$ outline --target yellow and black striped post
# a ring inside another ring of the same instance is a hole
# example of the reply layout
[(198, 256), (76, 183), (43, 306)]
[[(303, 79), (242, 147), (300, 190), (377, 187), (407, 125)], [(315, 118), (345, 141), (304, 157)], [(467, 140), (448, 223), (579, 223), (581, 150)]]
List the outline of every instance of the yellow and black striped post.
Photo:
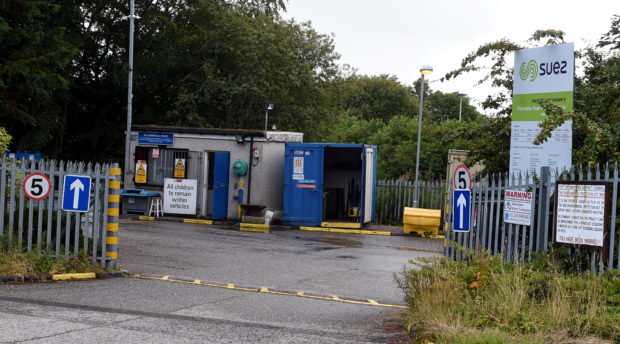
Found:
[(110, 167), (109, 172), (111, 179), (109, 183), (108, 197), (107, 218), (106, 256), (108, 258), (106, 267), (111, 268), (116, 268), (116, 266), (118, 255), (118, 241), (119, 219), (120, 200), (121, 172), (119, 165), (115, 163)]

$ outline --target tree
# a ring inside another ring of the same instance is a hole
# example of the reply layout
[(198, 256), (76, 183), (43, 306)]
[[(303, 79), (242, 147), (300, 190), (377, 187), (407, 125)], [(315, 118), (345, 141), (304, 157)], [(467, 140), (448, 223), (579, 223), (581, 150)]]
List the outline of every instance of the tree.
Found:
[(386, 75), (376, 76), (362, 76), (354, 75), (341, 82), (341, 101), (342, 111), (350, 115), (367, 120), (377, 119), (386, 121), (395, 116), (407, 116), (411, 117), (417, 113), (418, 102), (411, 89), (401, 84), (395, 77)]
[(76, 52), (66, 41), (65, 30), (59, 23), (61, 14), (60, 6), (51, 1), (41, 0), (5, 0), (0, 3), (0, 76), (0, 119), (5, 127), (15, 138), (15, 147), (23, 150), (28, 149), (32, 151), (43, 149), (52, 138), (58, 128), (58, 119), (62, 111), (53, 100), (67, 89), (68, 81), (62, 71)]
[(459, 109), (462, 101), (461, 117), (462, 121), (474, 121), (480, 118), (481, 114), (477, 111), (475, 107), (469, 104), (469, 99), (466, 97), (461, 98), (457, 92), (449, 93), (445, 93), (438, 91), (431, 91), (424, 99), (424, 106), (430, 114), (430, 118), (435, 121), (441, 121), (449, 119), (459, 119)]

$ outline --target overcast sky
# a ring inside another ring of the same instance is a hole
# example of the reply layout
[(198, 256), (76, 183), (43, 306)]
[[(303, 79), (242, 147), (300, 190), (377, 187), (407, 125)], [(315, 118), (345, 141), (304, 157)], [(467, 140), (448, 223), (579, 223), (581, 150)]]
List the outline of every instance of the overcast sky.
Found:
[(374, 75), (385, 74), (395, 75), (402, 83), (409, 85), (419, 77), (419, 68), (426, 63), (435, 69), (430, 76), (431, 88), (445, 92), (461, 92), (470, 95), (474, 104), (485, 98), (491, 89), (483, 86), (473, 87), (476, 79), (472, 77), (441, 83), (437, 80), (447, 72), (458, 67), (462, 58), (484, 43), (504, 38), (519, 42), (526, 40), (536, 29), (558, 29), (566, 32), (566, 42), (575, 42), (575, 50), (597, 42), (599, 36), (609, 30), (612, 14), (620, 14), (620, 0), (561, 1), (535, 0), (508, 1), (502, 0), (473, 0), (467, 1), (445, 0), (426, 1), (400, 0), (289, 0), (284, 18), (293, 18), (297, 21), (311, 21), (314, 28), (321, 33), (334, 35), (336, 50), (342, 55), (340, 63), (346, 63), (357, 69), (360, 74)]

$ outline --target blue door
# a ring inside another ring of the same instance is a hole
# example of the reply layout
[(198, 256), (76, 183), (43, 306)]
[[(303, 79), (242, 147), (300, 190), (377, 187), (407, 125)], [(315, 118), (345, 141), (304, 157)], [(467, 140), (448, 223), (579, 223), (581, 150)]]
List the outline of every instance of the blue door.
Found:
[(213, 188), (212, 217), (215, 218), (227, 218), (228, 204), (229, 174), (230, 156), (230, 152), (214, 152), (214, 164), (213, 175), (214, 173)]
[(319, 226), (322, 220), (323, 196), (323, 165), (324, 149), (322, 145), (318, 144), (302, 144), (291, 143), (286, 145), (284, 176), (284, 210), (285, 222), (290, 225), (309, 226)]

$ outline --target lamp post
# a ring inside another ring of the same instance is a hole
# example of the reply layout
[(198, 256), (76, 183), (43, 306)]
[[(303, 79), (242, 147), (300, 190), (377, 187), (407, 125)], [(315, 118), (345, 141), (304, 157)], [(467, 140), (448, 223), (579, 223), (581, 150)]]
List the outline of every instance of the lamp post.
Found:
[(133, 61), (134, 39), (134, 19), (140, 18), (134, 14), (134, 0), (129, 0), (129, 9), (130, 13), (128, 17), (129, 19), (129, 34), (128, 67), (128, 74), (127, 117), (127, 122), (125, 142), (125, 152), (123, 182), (126, 184), (130, 166), (130, 142), (131, 136), (132, 114), (132, 101), (133, 95), (132, 91), (133, 75)]
[(462, 103), (463, 97), (466, 97), (467, 95), (468, 94), (460, 93), (459, 94), (458, 94), (460, 98), (459, 109), (459, 122), (461, 122), (462, 110)]
[(268, 103), (265, 112), (265, 127), (264, 131), (267, 131), (268, 127), (268, 118), (269, 112), (271, 109), (272, 111), (275, 106), (275, 104), (273, 103)]
[(414, 207), (418, 207), (419, 199), (419, 189), (418, 185), (419, 171), (419, 160), (420, 154), (421, 136), (423, 109), (424, 85), (425, 76), (431, 74), (433, 70), (432, 66), (427, 65), (423, 65), (420, 69), (421, 77), (420, 91), (419, 98), (419, 108), (418, 129), (417, 140), (416, 155), (415, 176), (415, 180), (414, 184), (415, 190)]

